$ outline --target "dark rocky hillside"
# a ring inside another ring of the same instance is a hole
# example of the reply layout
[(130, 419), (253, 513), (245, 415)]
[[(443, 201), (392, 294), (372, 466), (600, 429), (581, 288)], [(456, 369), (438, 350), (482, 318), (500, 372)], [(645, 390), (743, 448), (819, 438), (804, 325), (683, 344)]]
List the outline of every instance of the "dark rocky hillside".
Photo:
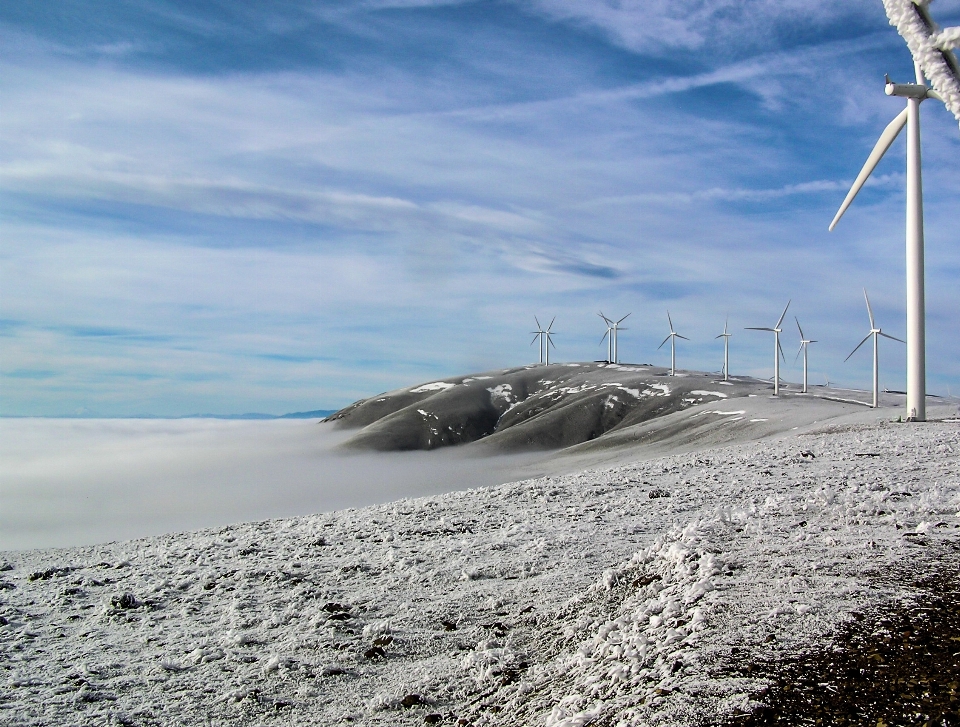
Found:
[(441, 380), (390, 392), (359, 401), (325, 419), (339, 427), (360, 429), (344, 446), (385, 451), (424, 450), (484, 440), (501, 451), (563, 448), (593, 440), (607, 433), (647, 421), (703, 403), (772, 392), (771, 383), (749, 378), (735, 378), (725, 383), (715, 375), (698, 372), (680, 372), (672, 378), (667, 369), (648, 366), (595, 363), (574, 364), (534, 365)]

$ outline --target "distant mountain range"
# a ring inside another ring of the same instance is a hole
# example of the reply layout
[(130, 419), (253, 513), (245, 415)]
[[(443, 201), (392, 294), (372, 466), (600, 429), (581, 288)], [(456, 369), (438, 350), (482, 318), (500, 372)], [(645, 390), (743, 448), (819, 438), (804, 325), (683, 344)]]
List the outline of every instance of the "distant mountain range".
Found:
[[(288, 413), (280, 415), (253, 412), (240, 414), (215, 414), (207, 413), (176, 416), (162, 416), (150, 414), (142, 414), (126, 416), (109, 416), (85, 410), (74, 414), (51, 417), (37, 417), (41, 418), (89, 418), (152, 419), (194, 419), (201, 418), (231, 420), (265, 420), (288, 419), (324, 419), (338, 410), (317, 410)], [(31, 418), (22, 416), (1, 415), (5, 418)]]

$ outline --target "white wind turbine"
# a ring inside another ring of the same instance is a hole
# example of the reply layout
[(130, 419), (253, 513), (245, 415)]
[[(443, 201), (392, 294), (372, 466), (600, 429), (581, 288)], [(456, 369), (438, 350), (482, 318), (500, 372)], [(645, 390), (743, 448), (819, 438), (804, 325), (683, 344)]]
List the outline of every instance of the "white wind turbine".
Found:
[(600, 342), (602, 344), (604, 339), (608, 339), (608, 354), (607, 363), (619, 363), (618, 354), (618, 330), (629, 330), (625, 328), (621, 329), (620, 324), (632, 313), (629, 313), (617, 321), (608, 318), (601, 312), (597, 313), (604, 320), (607, 325), (607, 330)]
[(898, 338), (894, 337), (882, 332), (880, 328), (876, 326), (874, 317), (866, 290), (864, 288), (864, 294), (870, 321), (870, 331), (845, 360), (848, 360), (869, 338), (873, 337), (873, 388), (872, 407), (877, 409), (879, 400), (878, 354), (878, 337), (883, 336), (890, 339), (901, 342), (905, 342)]
[(788, 303), (776, 324), (773, 328), (765, 327), (747, 327), (746, 330), (757, 330), (774, 332), (775, 336), (774, 357), (774, 396), (779, 394), (780, 377), (779, 370), (780, 358), (784, 356), (779, 340), (779, 334), (783, 331), (780, 327), (789, 306), (792, 301), (788, 301)]
[(728, 332), (728, 319), (727, 317), (725, 324), (723, 333), (714, 338), (724, 338), (724, 362), (723, 367), (724, 381), (727, 381), (729, 377), (729, 339), (733, 334)]
[(551, 323), (543, 333), (544, 348), (545, 354), (545, 365), (549, 365), (550, 361), (550, 346), (556, 347), (555, 346), (552, 341), (552, 335), (556, 335), (550, 331), (555, 320), (555, 316), (551, 321)]
[[(829, 227), (831, 232), (867, 179), (903, 128), (907, 126), (906, 235), (907, 344), (907, 421), (925, 421), (925, 335), (924, 252), (920, 128), (920, 103), (927, 98), (940, 99), (960, 121), (960, 68), (950, 50), (960, 44), (960, 27), (940, 30), (927, 11), (927, 2), (918, 0), (883, 0), (890, 22), (906, 40), (914, 60), (916, 84), (896, 84), (886, 79), (885, 94), (906, 99), (906, 107), (884, 130)], [(931, 80), (936, 90), (926, 87), (924, 75)]]
[(667, 342), (669, 340), (671, 344), (671, 376), (675, 376), (675, 339), (679, 338), (690, 341), (687, 337), (681, 335), (675, 331), (672, 322), (669, 312), (667, 310), (668, 321), (670, 328), (670, 333), (659, 346), (658, 350), (664, 346)]
[(810, 340), (806, 339), (798, 320), (795, 315), (795, 319), (800, 335), (800, 347), (794, 361), (796, 361), (802, 351), (803, 357), (803, 384), (802, 393), (808, 393), (808, 353), (807, 348), (810, 343), (818, 342), (815, 340)]
[[(549, 328), (545, 331), (539, 321), (537, 316), (534, 317), (537, 324), (537, 330), (530, 333), (535, 335), (530, 345), (539, 341), (539, 363), (544, 365), (544, 337)], [(552, 320), (550, 325), (552, 326), (553, 322)]]

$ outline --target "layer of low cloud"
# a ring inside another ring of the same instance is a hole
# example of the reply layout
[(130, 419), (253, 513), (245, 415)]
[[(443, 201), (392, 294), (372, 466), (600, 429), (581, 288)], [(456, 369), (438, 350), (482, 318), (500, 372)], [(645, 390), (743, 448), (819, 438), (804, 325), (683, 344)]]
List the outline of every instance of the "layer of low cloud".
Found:
[(392, 454), (342, 454), (334, 446), (346, 436), (314, 421), (229, 422), (220, 420), (4, 420), (0, 423), (0, 550), (83, 545), (272, 518), (311, 514), (511, 481), (521, 466), (536, 461), (540, 454), (478, 459), (455, 452)]

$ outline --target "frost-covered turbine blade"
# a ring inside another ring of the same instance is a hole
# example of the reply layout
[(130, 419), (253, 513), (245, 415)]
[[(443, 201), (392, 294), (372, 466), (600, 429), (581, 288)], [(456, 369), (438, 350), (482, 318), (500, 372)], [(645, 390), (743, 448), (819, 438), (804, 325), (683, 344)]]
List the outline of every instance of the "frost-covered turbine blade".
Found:
[(849, 207), (872, 172), (907, 123), (908, 109), (905, 108), (884, 130), (836, 214), (828, 229), (832, 231), (842, 216)]
[(957, 47), (960, 31), (956, 28), (948, 28), (941, 32), (927, 10), (927, 2), (915, 2), (911, 0), (882, 0), (891, 25), (895, 26), (898, 32), (906, 41), (912, 56), (934, 88), (946, 107), (960, 123), (960, 66), (950, 48)]
[(866, 341), (873, 335), (872, 332), (867, 334), (864, 338), (852, 352), (848, 355), (844, 361), (846, 362)]

